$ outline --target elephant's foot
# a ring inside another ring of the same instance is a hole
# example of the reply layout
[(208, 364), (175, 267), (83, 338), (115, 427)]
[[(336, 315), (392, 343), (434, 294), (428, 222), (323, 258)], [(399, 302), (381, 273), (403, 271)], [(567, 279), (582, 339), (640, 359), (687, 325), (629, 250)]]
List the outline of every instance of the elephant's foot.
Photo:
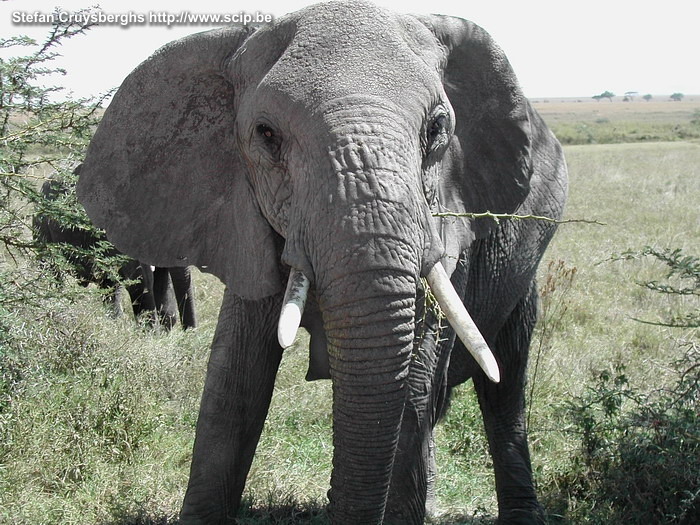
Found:
[(511, 509), (499, 512), (498, 525), (545, 525), (547, 522), (544, 511), (538, 503), (535, 506), (527, 508)]

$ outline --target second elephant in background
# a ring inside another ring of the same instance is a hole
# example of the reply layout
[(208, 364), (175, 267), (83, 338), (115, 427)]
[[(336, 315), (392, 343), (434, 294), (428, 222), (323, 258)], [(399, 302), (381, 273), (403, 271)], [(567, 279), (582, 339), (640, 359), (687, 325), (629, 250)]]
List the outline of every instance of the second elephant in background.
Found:
[(148, 311), (156, 312), (158, 323), (168, 331), (180, 320), (183, 329), (196, 328), (196, 313), (194, 301), (194, 289), (190, 267), (153, 267), (138, 263), (141, 279), (140, 284), (137, 276), (136, 293), (141, 292), (137, 307), (131, 287), (127, 287), (134, 309), (135, 316)]
[[(120, 280), (97, 271), (94, 262), (87, 257), (69, 251), (65, 254), (81, 284), (85, 286), (93, 282), (102, 289), (114, 291), (107, 295), (106, 301), (112, 305), (115, 316), (123, 315), (122, 300), (125, 289), (129, 296), (135, 318), (146, 316), (148, 323), (157, 325), (169, 331), (180, 319), (183, 329), (196, 327), (196, 313), (194, 301), (194, 289), (190, 267), (153, 267), (129, 258), (119, 269)], [(83, 229), (67, 226), (48, 214), (38, 212), (33, 219), (34, 236), (37, 240), (47, 243), (61, 243), (85, 250), (96, 249), (104, 237)], [(74, 187), (54, 177), (44, 183), (41, 190), (43, 198), (49, 201), (54, 201), (74, 191)], [(119, 255), (115, 248), (110, 255)], [(76, 175), (81, 170), (79, 165), (75, 170)]]

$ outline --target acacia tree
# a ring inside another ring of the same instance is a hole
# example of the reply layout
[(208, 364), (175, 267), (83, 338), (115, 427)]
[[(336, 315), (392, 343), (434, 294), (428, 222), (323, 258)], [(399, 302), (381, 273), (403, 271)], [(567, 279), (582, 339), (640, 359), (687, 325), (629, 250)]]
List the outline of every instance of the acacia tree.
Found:
[(607, 98), (611, 103), (613, 97), (614, 99), (615, 95), (615, 94), (609, 91), (604, 91), (604, 92), (598, 95), (593, 96), (592, 98), (597, 101), (599, 101), (604, 98)]
[[(34, 271), (37, 264), (26, 263), (41, 252), (44, 257), (54, 257), (52, 264), (60, 266), (65, 260), (58, 251), (33, 239), (31, 231), (32, 215), (41, 213), (73, 228), (94, 229), (72, 193), (53, 203), (41, 197), (42, 174), (53, 172), (59, 178), (70, 179), (73, 165), (81, 159), (99, 118), (99, 107), (106, 97), (75, 99), (63, 93), (63, 88), (46, 84), (51, 76), (66, 74), (65, 70), (53, 66), (53, 62), (59, 55), (57, 49), (66, 40), (83, 34), (90, 28), (89, 24), (57, 21), (42, 44), (23, 35), (0, 40), (0, 49), (17, 51), (16, 56), (0, 59), (0, 194), (0, 245), (4, 248), (0, 253), (0, 316), (12, 306), (30, 304), (51, 292), (46, 280), (51, 274)], [(111, 270), (116, 263), (98, 254), (95, 258)], [(107, 255), (109, 247), (106, 242), (99, 250)]]
[(683, 93), (675, 92), (677, 93), (673, 93), (670, 97), (671, 100), (679, 102), (683, 99), (684, 95)]

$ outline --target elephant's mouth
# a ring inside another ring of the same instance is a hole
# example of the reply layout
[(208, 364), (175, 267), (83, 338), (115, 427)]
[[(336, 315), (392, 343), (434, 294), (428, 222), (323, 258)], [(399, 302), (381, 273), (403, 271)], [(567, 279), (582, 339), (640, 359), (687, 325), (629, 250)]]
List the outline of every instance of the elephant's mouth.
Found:
[[(467, 349), (491, 381), (498, 383), (500, 379), (500, 372), (496, 360), (479, 330), (464, 306), (440, 262), (437, 262), (426, 277), (427, 282), (443, 313)], [(283, 349), (293, 345), (301, 321), (310, 285), (309, 279), (299, 269), (291, 268), (278, 326), (278, 340)]]

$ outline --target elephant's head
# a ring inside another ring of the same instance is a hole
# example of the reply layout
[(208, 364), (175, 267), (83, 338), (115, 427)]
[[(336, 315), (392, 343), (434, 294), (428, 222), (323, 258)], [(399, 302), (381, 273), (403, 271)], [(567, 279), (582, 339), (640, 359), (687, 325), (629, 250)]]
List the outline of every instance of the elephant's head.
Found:
[[(197, 265), (220, 277), (233, 293), (251, 300), (283, 292), (288, 271), (291, 276), (288, 296), (300, 295), (293, 283), (310, 281), (315, 311), (320, 312), (334, 387), (334, 420), (336, 451), (332, 487), (340, 496), (334, 499), (336, 517), (362, 509), (375, 518), (386, 497), (386, 490), (368, 494), (366, 486), (388, 486), (414, 338), (416, 294), (420, 276), (426, 276), (454, 316), (467, 316), (445, 277), (454, 269), (459, 254), (492, 226), (465, 218), (435, 218), (434, 212), (513, 212), (529, 192), (530, 162), (529, 109), (505, 57), (483, 30), (467, 21), (448, 17), (394, 15), (367, 3), (322, 3), (255, 30), (232, 27), (197, 34), (165, 46), (124, 80), (90, 145), (79, 184), (79, 195), (88, 213), (121, 251), (156, 266)], [(497, 380), (499, 369), (478, 340), (471, 342), (488, 375)], [(296, 328), (281, 327), (281, 338), (286, 345)], [(465, 319), (463, 331), (466, 339), (473, 328)]]

